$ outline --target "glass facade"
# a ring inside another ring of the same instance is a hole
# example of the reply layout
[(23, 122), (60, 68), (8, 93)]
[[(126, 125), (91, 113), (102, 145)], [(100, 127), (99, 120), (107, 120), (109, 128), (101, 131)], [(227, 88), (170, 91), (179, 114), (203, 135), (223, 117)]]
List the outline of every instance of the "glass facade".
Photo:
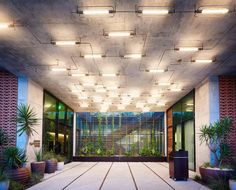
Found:
[(115, 155), (123, 156), (164, 156), (165, 137), (164, 136), (164, 112), (152, 112), (142, 113), (126, 112), (104, 113), (90, 113), (87, 112), (83, 113), (77, 113), (76, 140), (76, 156), (117, 156)]
[(72, 155), (72, 147), (73, 125), (73, 110), (69, 108), (69, 107), (59, 100), (50, 94), (46, 92), (44, 92), (44, 114), (43, 122), (44, 120), (43, 131), (43, 150), (44, 152), (49, 151), (53, 151), (57, 154), (60, 154), (66, 156), (68, 160), (70, 160)]
[(190, 93), (178, 102), (172, 107), (173, 118), (174, 134), (174, 150), (178, 151), (180, 149), (188, 151), (189, 159), (189, 167), (191, 170), (195, 170), (195, 131), (194, 106), (194, 91)]

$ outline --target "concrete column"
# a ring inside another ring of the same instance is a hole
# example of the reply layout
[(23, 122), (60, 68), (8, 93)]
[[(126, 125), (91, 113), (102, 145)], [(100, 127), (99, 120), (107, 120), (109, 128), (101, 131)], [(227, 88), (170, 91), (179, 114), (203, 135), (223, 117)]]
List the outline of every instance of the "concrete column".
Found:
[(73, 156), (75, 156), (76, 152), (76, 114), (74, 111), (73, 120)]

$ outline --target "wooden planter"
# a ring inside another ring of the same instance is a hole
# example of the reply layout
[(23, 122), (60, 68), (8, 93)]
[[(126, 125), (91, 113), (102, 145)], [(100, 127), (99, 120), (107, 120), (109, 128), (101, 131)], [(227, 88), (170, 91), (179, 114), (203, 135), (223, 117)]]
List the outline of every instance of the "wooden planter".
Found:
[(23, 184), (27, 184), (29, 180), (30, 176), (30, 172), (28, 168), (22, 167), (24, 168), (20, 168), (9, 170), (8, 169), (7, 173), (10, 179), (14, 180), (15, 181)]
[(232, 175), (233, 174), (233, 170), (231, 169), (225, 169), (213, 168), (209, 168), (199, 167), (199, 170), (203, 181), (207, 183), (211, 182), (209, 181), (216, 179), (214, 180), (222, 179), (226, 181), (228, 181)]
[(35, 174), (38, 174), (42, 176), (44, 175), (46, 163), (43, 161), (41, 162), (32, 162), (31, 165), (31, 172)]
[(54, 173), (56, 171), (57, 167), (57, 161), (49, 160), (44, 161), (46, 162), (45, 173)]

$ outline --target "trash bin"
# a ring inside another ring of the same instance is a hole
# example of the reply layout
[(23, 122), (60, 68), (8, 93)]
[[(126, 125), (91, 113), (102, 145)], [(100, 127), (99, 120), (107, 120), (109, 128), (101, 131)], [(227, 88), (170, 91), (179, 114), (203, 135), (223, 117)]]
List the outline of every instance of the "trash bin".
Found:
[(172, 178), (174, 180), (183, 180), (187, 181), (188, 177), (189, 179), (188, 162), (188, 151), (178, 150), (180, 151), (172, 151), (169, 158), (169, 170), (170, 178)]

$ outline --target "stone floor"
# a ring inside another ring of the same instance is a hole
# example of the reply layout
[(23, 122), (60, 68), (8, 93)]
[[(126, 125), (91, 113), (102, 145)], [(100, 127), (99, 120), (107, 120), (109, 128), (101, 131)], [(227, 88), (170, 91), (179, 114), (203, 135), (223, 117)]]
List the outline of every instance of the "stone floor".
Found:
[[(206, 190), (209, 189), (197, 183), (191, 179), (187, 181), (174, 181), (169, 178), (168, 168), (168, 164), (163, 162), (144, 162), (146, 163), (138, 162), (93, 162), (75, 162), (65, 165), (64, 171), (58, 171), (53, 174), (45, 174), (44, 181), (30, 188), (30, 190), (75, 190), (96, 190), (100, 189), (107, 190), (138, 190), (136, 189), (145, 190), (174, 190)], [(190, 178), (196, 175), (192, 172), (190, 172)]]

